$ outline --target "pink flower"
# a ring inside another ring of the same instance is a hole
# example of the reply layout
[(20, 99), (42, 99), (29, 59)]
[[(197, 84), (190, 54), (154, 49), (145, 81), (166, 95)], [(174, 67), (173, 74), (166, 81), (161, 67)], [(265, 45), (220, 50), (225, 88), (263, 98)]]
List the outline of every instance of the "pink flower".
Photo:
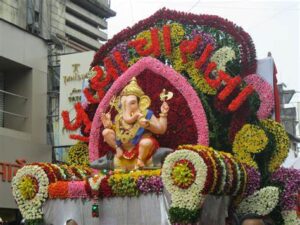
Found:
[(256, 74), (252, 74), (245, 77), (244, 80), (246, 83), (252, 85), (259, 96), (261, 103), (260, 101), (260, 106), (257, 112), (257, 116), (260, 120), (268, 118), (271, 114), (274, 107), (274, 100), (273, 89), (271, 85), (267, 82), (260, 76)]
[(99, 135), (101, 135), (100, 129), (102, 124), (101, 125), (100, 115), (108, 109), (109, 103), (113, 96), (119, 93), (126, 84), (130, 81), (133, 76), (138, 76), (145, 70), (149, 70), (155, 73), (160, 75), (165, 78), (180, 92), (187, 102), (189, 104), (185, 107), (189, 107), (192, 113), (192, 116), (195, 123), (197, 129), (198, 143), (207, 146), (209, 143), (208, 126), (205, 112), (203, 108), (200, 100), (197, 94), (185, 78), (174, 70), (168, 66), (163, 64), (158, 60), (154, 58), (150, 57), (143, 58), (133, 65), (116, 80), (111, 87), (107, 92), (102, 100), (99, 104), (92, 123), (89, 146), (90, 152), (89, 156), (91, 162), (99, 157)]
[(68, 186), (69, 190), (69, 198), (89, 198), (89, 196), (86, 191), (85, 186), (85, 182), (87, 181), (70, 181)]

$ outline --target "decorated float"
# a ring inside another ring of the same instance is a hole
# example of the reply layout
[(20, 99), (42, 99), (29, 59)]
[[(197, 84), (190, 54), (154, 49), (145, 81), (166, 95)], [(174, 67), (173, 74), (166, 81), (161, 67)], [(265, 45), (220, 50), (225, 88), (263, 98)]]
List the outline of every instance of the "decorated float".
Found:
[(65, 128), (71, 131), (80, 130), (80, 134), (71, 134), (70, 138), (80, 141), (69, 150), (68, 164), (35, 163), (24, 166), (13, 179), (12, 190), (20, 211), (28, 224), (63, 224), (71, 218), (82, 224), (236, 224), (236, 218), (245, 214), (252, 213), (271, 218), (278, 225), (295, 225), (300, 223), (297, 213), (297, 197), (300, 185), (300, 171), (281, 167), (289, 151), (289, 139), (281, 124), (272, 119), (274, 108), (274, 87), (258, 74), (255, 48), (251, 38), (242, 28), (227, 20), (217, 16), (192, 14), (162, 9), (150, 17), (120, 32), (98, 50), (91, 65), (89, 86), (83, 91), (87, 101), (75, 103), (76, 117), (70, 119), (68, 111), (62, 112)]

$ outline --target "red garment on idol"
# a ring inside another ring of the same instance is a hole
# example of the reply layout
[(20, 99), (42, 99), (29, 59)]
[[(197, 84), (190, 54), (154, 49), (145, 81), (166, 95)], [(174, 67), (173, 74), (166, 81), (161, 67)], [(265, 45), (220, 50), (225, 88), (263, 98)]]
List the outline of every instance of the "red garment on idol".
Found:
[[(121, 149), (123, 150), (123, 157), (126, 159), (132, 159), (137, 157), (139, 153), (139, 144), (137, 144), (134, 148), (128, 151), (128, 150)], [(153, 146), (148, 153), (148, 154), (145, 159), (145, 161), (149, 160), (155, 152), (159, 147), (159, 143), (158, 142), (155, 138), (151, 137), (146, 137), (152, 141)]]

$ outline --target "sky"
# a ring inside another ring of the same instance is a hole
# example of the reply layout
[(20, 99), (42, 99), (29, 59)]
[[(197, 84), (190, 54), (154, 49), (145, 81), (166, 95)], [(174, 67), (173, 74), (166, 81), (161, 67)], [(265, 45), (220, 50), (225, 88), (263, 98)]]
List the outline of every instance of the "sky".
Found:
[(197, 14), (204, 14), (217, 15), (227, 19), (242, 27), (252, 38), (256, 47), (257, 59), (265, 58), (268, 52), (271, 52), (276, 64), (278, 72), (277, 76), (279, 83), (285, 83), (288, 89), (295, 89), (297, 92), (291, 102), (300, 102), (300, 0), (280, 1), (270, 1), (266, 0), (256, 1), (234, 0), (236, 1), (220, 0), (126, 0), (111, 0), (111, 7), (117, 14), (115, 17), (108, 19), (108, 34), (109, 38), (123, 29), (136, 23), (141, 20), (150, 16), (159, 9), (163, 7), (180, 11), (191, 12)]

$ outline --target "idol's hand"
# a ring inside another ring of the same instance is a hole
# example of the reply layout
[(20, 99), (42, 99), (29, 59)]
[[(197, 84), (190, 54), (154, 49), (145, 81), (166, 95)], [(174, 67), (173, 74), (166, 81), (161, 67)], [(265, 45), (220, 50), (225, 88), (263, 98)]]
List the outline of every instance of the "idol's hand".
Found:
[(140, 126), (144, 128), (148, 128), (150, 125), (150, 121), (145, 119), (145, 118), (141, 119), (139, 121)]
[(169, 109), (169, 107), (166, 101), (165, 100), (161, 106), (161, 113), (166, 114), (168, 113)]
[(101, 120), (102, 122), (104, 127), (107, 128), (111, 128), (112, 124), (111, 118), (111, 114), (109, 113), (102, 113), (101, 116)]

